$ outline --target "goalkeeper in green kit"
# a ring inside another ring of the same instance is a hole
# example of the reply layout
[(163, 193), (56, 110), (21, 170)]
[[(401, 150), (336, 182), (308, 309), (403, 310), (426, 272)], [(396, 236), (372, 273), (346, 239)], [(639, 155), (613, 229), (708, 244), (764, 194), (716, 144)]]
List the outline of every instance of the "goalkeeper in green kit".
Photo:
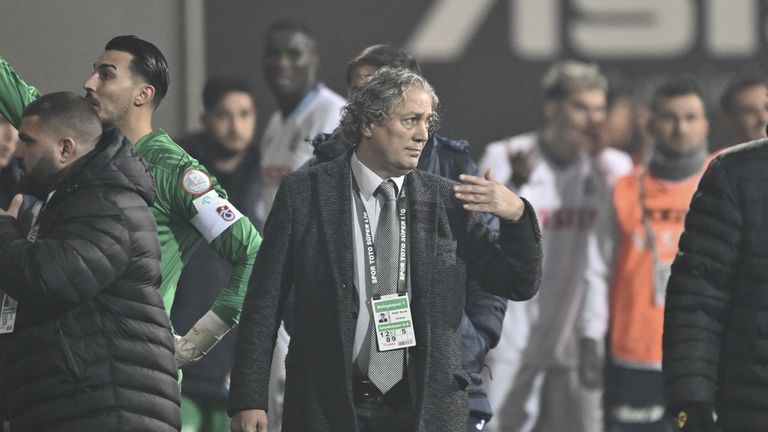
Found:
[[(176, 358), (180, 368), (201, 358), (238, 322), (254, 259), (262, 239), (249, 220), (227, 201), (226, 193), (204, 167), (186, 153), (162, 130), (152, 128), (152, 114), (166, 93), (169, 82), (168, 67), (163, 54), (152, 44), (133, 36), (117, 36), (109, 42), (93, 67), (93, 72), (84, 85), (85, 97), (95, 108), (105, 128), (119, 127), (135, 147), (136, 152), (145, 159), (154, 177), (156, 197), (151, 209), (156, 220), (161, 248), (162, 295), (166, 311), (170, 315), (178, 281), (183, 267), (203, 239), (233, 265), (229, 281), (208, 313), (201, 317), (185, 336), (176, 336)], [(0, 113), (18, 129), (22, 110), (39, 96), (38, 90), (22, 81), (6, 61), (0, 57)]]

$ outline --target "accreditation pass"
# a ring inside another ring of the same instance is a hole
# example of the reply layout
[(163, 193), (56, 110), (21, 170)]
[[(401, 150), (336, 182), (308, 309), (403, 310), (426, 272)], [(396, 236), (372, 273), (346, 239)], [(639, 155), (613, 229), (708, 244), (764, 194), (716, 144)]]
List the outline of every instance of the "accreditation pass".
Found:
[(371, 300), (372, 304), (373, 321), (375, 325), (379, 351), (385, 351), (404, 348), (411, 347), (416, 345), (415, 336), (411, 314), (409, 300), (406, 293), (385, 295)]
[(13, 333), (18, 305), (17, 301), (8, 295), (1, 291), (0, 292), (0, 334)]

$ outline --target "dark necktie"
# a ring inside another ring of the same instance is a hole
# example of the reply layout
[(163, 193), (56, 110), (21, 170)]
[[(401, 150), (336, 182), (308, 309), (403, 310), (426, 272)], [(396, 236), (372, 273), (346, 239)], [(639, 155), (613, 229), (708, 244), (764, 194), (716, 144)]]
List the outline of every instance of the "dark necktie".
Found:
[[(376, 264), (378, 276), (379, 295), (396, 294), (398, 285), (399, 233), (399, 222), (397, 212), (395, 185), (393, 181), (387, 180), (380, 185), (376, 192), (385, 198), (379, 217), (374, 243), (376, 252)], [(368, 370), (368, 375), (372, 382), (384, 393), (388, 391), (403, 378), (404, 358), (404, 349), (399, 349), (379, 352), (377, 348), (377, 338), (375, 332), (375, 325), (371, 322), (372, 335), (370, 339), (370, 358)]]

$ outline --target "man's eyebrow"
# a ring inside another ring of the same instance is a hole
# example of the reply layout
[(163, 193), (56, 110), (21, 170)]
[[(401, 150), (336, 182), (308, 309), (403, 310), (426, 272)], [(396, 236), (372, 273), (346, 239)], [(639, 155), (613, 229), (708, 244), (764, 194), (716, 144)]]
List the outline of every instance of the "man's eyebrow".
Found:
[(18, 135), (20, 140), (23, 141), (27, 143), (31, 143), (35, 141), (33, 138), (25, 133), (21, 132), (19, 132)]
[(94, 70), (99, 69), (111, 68), (112, 69), (117, 69), (117, 66), (113, 65), (115, 64), (107, 63), (101, 63), (99, 64), (95, 62), (93, 66)]

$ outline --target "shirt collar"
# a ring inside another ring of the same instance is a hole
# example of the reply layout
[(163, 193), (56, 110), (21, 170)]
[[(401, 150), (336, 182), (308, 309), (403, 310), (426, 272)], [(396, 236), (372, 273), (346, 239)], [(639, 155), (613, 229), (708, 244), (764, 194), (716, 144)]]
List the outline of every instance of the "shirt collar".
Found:
[[(350, 160), (351, 168), (355, 180), (356, 180), (360, 193), (365, 200), (369, 200), (381, 183), (388, 179), (383, 179), (366, 166), (359, 160), (355, 152), (353, 152)], [(401, 176), (388, 178), (394, 182), (397, 188), (398, 196), (402, 190), (405, 176)]]
[(309, 91), (304, 96), (297, 106), (286, 116), (283, 115), (282, 111), (278, 110), (277, 111), (283, 121), (287, 121), (291, 119), (297, 119), (298, 122), (308, 111), (308, 109), (311, 105), (318, 97), (321, 91), (324, 87), (323, 83), (319, 83)]

